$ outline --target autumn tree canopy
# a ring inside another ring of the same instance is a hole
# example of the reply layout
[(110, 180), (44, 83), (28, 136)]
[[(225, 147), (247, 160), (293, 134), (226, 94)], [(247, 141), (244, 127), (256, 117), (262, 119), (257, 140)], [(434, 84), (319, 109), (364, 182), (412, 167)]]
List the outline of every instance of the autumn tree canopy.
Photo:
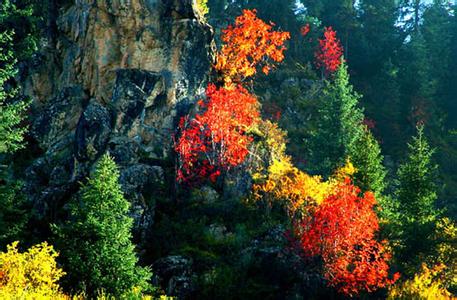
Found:
[(233, 88), (217, 87), (211, 83), (206, 90), (207, 99), (198, 101), (199, 108), (202, 112), (197, 114), (194, 118), (182, 117), (179, 127), (181, 134), (176, 144), (175, 148), (180, 163), (177, 177), (178, 181), (193, 181), (209, 177), (213, 182), (222, 171), (242, 163), (248, 153), (248, 146), (253, 139), (245, 133), (258, 121), (259, 115), (257, 99), (241, 86)]
[(339, 40), (336, 35), (336, 31), (333, 30), (332, 27), (325, 27), (324, 38), (319, 39), (319, 47), (315, 55), (316, 60), (316, 64), (318, 68), (322, 68), (326, 74), (330, 74), (336, 71), (339, 67), (341, 63), (341, 58), (343, 54), (343, 49)]
[(221, 38), (224, 44), (221, 50), (217, 55), (217, 59), (215, 69), (222, 74), (225, 82), (242, 82), (247, 78), (255, 75), (258, 69), (261, 69), (263, 73), (268, 74), (273, 67), (275, 62), (281, 62), (284, 58), (284, 52), (286, 48), (284, 44), (286, 40), (290, 38), (290, 33), (272, 30), (274, 23), (267, 24), (256, 16), (256, 9), (252, 10), (243, 10), (243, 14), (235, 19), (235, 25), (230, 25), (224, 30)]
[(247, 133), (248, 129), (258, 122), (260, 116), (257, 99), (240, 85), (237, 86), (231, 83), (241, 84), (246, 78), (254, 75), (260, 67), (266, 75), (274, 66), (273, 62), (281, 62), (284, 58), (285, 42), (291, 35), (287, 32), (272, 31), (273, 23), (267, 24), (256, 16), (256, 10), (243, 10), (243, 14), (235, 19), (235, 25), (231, 25), (223, 31), (222, 40), (224, 44), (218, 54), (215, 69), (222, 74), (225, 86), (218, 89), (214, 84), (209, 84), (206, 93), (206, 100), (199, 100), (199, 111), (193, 119), (188, 116), (181, 118), (178, 131), (180, 133), (175, 146), (179, 163), (177, 174), (178, 181), (192, 182), (207, 178), (213, 181), (224, 171), (242, 163), (248, 154), (248, 147), (252, 139)]
[(360, 189), (353, 185), (347, 178), (343, 183), (318, 206), (312, 215), (303, 219), (296, 227), (304, 254), (309, 257), (319, 256), (323, 259), (324, 276), (328, 281), (329, 285), (336, 287), (341, 292), (348, 295), (355, 295), (362, 291), (372, 291), (386, 286), (395, 281), (398, 275), (394, 275), (394, 279), (389, 279), (389, 267), (387, 263), (391, 257), (385, 247), (385, 243), (376, 241), (376, 234), (379, 229), (379, 223), (374, 208), (376, 201), (372, 193), (368, 192), (360, 197)]

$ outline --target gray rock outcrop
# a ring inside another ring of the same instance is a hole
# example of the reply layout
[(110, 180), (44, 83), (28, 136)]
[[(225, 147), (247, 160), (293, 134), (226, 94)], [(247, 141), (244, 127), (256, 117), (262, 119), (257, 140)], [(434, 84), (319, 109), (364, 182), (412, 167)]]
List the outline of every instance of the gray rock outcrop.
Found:
[(132, 201), (132, 214), (135, 218), (135, 223), (140, 232), (153, 222), (153, 208), (150, 199), (164, 186), (164, 182), (173, 170), (170, 166), (174, 129), (179, 118), (190, 110), (199, 94), (204, 93), (213, 59), (213, 45), (211, 28), (201, 20), (193, 5), (193, 0), (76, 0), (71, 5), (49, 0), (51, 13), (47, 22), (51, 29), (47, 39), (43, 40), (42, 50), (29, 63), (22, 77), (24, 93), (33, 100), (31, 116), (31, 135), (36, 149), (33, 160), (25, 175), (25, 190), (41, 218), (52, 220), (56, 211), (62, 207), (79, 188), (79, 182), (89, 175), (97, 159), (108, 150), (113, 155), (121, 170), (121, 183), (128, 199)]

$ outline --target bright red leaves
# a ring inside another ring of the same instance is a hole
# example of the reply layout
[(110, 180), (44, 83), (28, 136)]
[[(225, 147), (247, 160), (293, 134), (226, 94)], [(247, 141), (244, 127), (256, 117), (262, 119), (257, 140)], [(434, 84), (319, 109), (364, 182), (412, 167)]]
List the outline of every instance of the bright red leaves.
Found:
[(309, 257), (319, 256), (323, 259), (324, 275), (330, 285), (335, 287), (341, 292), (348, 295), (354, 295), (363, 290), (372, 291), (390, 284), (397, 279), (398, 274), (392, 279), (387, 278), (389, 267), (387, 263), (391, 256), (385, 249), (384, 242), (380, 243), (376, 241), (376, 234), (379, 228), (378, 219), (373, 209), (376, 201), (372, 193), (368, 192), (360, 197), (360, 189), (356, 187), (348, 179), (339, 185), (335, 193), (324, 200), (322, 204), (318, 206), (313, 214), (302, 221), (296, 228), (304, 254)]
[(258, 121), (260, 116), (257, 99), (241, 86), (235, 86), (254, 74), (260, 69), (266, 74), (273, 68), (275, 62), (280, 62), (284, 59), (285, 41), (290, 38), (289, 32), (281, 32), (272, 30), (273, 23), (267, 24), (257, 17), (255, 10), (243, 10), (243, 14), (235, 19), (235, 25), (231, 25), (223, 31), (222, 40), (224, 44), (217, 56), (215, 68), (222, 76), (224, 87), (218, 88), (211, 83), (206, 90), (207, 100), (198, 102), (200, 111), (193, 119), (186, 117), (181, 119), (179, 127), (180, 134), (175, 146), (179, 162), (177, 177), (178, 181), (193, 182), (208, 178), (213, 181), (224, 171), (242, 163), (248, 154), (248, 147), (252, 138), (245, 132)]
[(221, 172), (242, 163), (248, 153), (248, 146), (253, 139), (245, 132), (259, 120), (258, 100), (240, 85), (234, 88), (217, 88), (211, 83), (206, 90), (207, 100), (199, 100), (199, 108), (202, 112), (197, 114), (194, 119), (182, 118), (179, 127), (181, 134), (175, 146), (179, 161), (179, 167), (177, 176), (178, 181), (194, 182), (207, 178), (214, 181)]
[(343, 54), (343, 49), (339, 40), (336, 35), (336, 32), (330, 27), (325, 27), (324, 38), (319, 40), (319, 48), (315, 55), (316, 60), (316, 64), (318, 68), (323, 68), (326, 74), (334, 73), (339, 67), (341, 63), (341, 58)]

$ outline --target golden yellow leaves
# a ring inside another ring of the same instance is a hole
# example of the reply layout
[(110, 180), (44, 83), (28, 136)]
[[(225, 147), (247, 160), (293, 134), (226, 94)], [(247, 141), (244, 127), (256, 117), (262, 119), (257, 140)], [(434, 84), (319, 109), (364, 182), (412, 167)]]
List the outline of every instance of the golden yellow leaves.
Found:
[(21, 253), (17, 250), (18, 241), (7, 246), (7, 252), (0, 254), (0, 299), (68, 299), (65, 295), (60, 292), (58, 281), (65, 274), (62, 270), (58, 268), (55, 259), (58, 255), (56, 251), (49, 245), (45, 242), (32, 247), (25, 252)]
[(281, 160), (274, 160), (268, 169), (268, 178), (259, 184), (254, 184), (253, 188), (255, 199), (266, 198), (275, 201), (285, 201), (290, 216), (298, 213), (302, 213), (311, 208), (322, 203), (324, 199), (333, 193), (339, 182), (347, 176), (348, 172), (352, 170), (351, 164), (342, 168), (337, 171), (335, 177), (330, 178), (328, 181), (323, 181), (322, 176), (312, 176), (294, 167), (290, 161), (290, 158), (286, 156)]
[(345, 165), (336, 171), (334, 176), (325, 182), (321, 176), (312, 176), (294, 167), (289, 156), (285, 154), (285, 146), (286, 137), (284, 132), (278, 128), (277, 124), (266, 121), (260, 123), (258, 129), (262, 134), (270, 156), (269, 166), (267, 172), (258, 171), (253, 174), (253, 177), (256, 182), (253, 186), (253, 191), (254, 199), (259, 200), (265, 200), (270, 203), (279, 201), (286, 206), (289, 215), (293, 216), (297, 215), (302, 215), (308, 210), (322, 203), (324, 199), (332, 194), (338, 186), (338, 183), (344, 181), (345, 177), (350, 177), (357, 171), (348, 159)]
[(445, 280), (450, 286), (457, 287), (457, 227), (454, 221), (448, 218), (442, 218), (437, 221), (435, 230), (434, 239), (437, 243), (436, 244), (436, 251), (438, 255), (435, 261), (439, 264), (447, 266), (443, 271), (443, 276)]
[(444, 287), (444, 283), (440, 276), (446, 267), (445, 265), (441, 264), (437, 265), (432, 268), (428, 268), (426, 264), (423, 264), (421, 273), (415, 275), (413, 279), (403, 282), (392, 287), (389, 292), (388, 299), (413, 299), (436, 300), (441, 300), (454, 299), (448, 290)]
[(352, 163), (349, 158), (345, 160), (347, 161), (346, 162), (345, 165), (336, 170), (336, 171), (333, 177), (335, 179), (338, 181), (342, 182), (347, 177), (352, 177), (357, 171), (357, 170)]
[(196, 6), (198, 10), (198, 11), (201, 15), (203, 17), (209, 13), (209, 9), (208, 4), (207, 5), (208, 0), (196, 0)]
[(323, 182), (320, 176), (311, 176), (303, 172), (292, 166), (288, 157), (287, 157), (282, 160), (274, 160), (268, 170), (268, 178), (261, 184), (254, 185), (254, 192), (257, 198), (267, 194), (272, 198), (278, 200), (280, 199), (288, 202), (288, 209), (292, 214), (305, 205), (311, 205), (321, 203), (325, 197), (329, 194), (332, 188), (328, 182)]

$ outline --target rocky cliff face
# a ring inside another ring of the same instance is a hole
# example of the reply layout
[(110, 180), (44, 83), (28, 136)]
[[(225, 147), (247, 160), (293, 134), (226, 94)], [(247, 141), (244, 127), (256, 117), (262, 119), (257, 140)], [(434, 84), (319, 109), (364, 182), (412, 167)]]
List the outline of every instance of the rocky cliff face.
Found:
[(44, 46), (28, 66), (23, 77), (25, 94), (33, 99), (31, 135), (37, 148), (34, 161), (26, 171), (26, 191), (42, 218), (53, 218), (55, 213), (79, 188), (79, 182), (89, 174), (95, 161), (107, 150), (114, 156), (121, 169), (121, 182), (128, 198), (132, 200), (137, 229), (146, 229), (152, 220), (153, 212), (147, 200), (162, 187), (167, 176), (173, 176), (170, 161), (172, 138), (178, 117), (188, 112), (199, 94), (204, 91), (212, 61), (212, 33), (210, 27), (200, 20), (191, 0), (75, 0), (72, 4), (50, 1), (48, 26), (53, 30), (48, 30), (51, 34), (43, 42)]

